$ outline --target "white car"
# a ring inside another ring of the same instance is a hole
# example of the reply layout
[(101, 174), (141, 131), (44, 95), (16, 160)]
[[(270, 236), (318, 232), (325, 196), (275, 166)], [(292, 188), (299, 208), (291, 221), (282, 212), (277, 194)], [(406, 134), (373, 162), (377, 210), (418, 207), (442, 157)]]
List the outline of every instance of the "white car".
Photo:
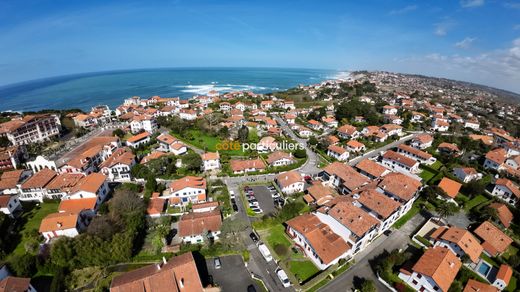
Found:
[(250, 201), (249, 204), (250, 207), (255, 207), (259, 206), (259, 205), (258, 201)]
[(254, 213), (259, 214), (263, 212), (264, 211), (257, 206), (253, 206), (252, 208), (251, 206), (251, 209)]
[(230, 191), (229, 194), (229, 195), (231, 199), (235, 199), (235, 195), (234, 191)]
[(277, 275), (284, 287), (290, 287), (291, 285), (290, 281), (287, 276), (284, 270), (280, 268), (279, 267), (276, 271), (276, 273)]

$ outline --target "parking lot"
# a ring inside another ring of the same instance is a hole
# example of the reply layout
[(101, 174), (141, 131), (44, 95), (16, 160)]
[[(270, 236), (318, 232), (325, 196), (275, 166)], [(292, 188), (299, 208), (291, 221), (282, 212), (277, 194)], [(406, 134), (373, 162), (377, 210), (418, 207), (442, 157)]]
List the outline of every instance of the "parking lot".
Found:
[(253, 190), (255, 198), (257, 199), (260, 207), (263, 211), (264, 214), (267, 214), (272, 213), (276, 211), (276, 209), (273, 198), (271, 194), (271, 191), (266, 187), (268, 186), (250, 186)]
[(207, 259), (206, 263), (209, 275), (213, 277), (213, 283), (221, 287), (224, 292), (228, 291), (235, 292), (247, 291), (248, 286), (253, 285), (257, 291), (263, 291), (251, 277), (247, 269), (244, 268), (244, 263), (241, 256), (237, 255), (228, 256), (220, 257), (221, 265), (220, 269), (215, 269), (214, 258)]

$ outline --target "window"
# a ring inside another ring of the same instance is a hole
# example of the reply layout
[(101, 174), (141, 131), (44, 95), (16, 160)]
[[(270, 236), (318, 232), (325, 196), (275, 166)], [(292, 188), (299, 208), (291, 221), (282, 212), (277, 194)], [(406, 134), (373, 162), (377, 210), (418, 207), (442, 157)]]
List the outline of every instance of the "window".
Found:
[(422, 275), (421, 274), (417, 274), (417, 278), (420, 279), (422, 278)]
[(412, 283), (413, 285), (417, 285), (419, 283), (415, 280), (413, 280)]

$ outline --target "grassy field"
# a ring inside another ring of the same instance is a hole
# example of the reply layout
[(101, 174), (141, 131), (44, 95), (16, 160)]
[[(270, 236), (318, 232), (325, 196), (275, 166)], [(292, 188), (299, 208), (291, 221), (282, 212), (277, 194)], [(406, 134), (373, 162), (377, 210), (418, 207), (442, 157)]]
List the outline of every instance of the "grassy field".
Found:
[(512, 276), (514, 277), (511, 277), (509, 284), (506, 288), (505, 291), (511, 292), (518, 291), (517, 288), (517, 281), (516, 277)]
[[(192, 139), (186, 139), (175, 134), (175, 137), (200, 149), (211, 152), (217, 152), (217, 144), (224, 142), (220, 138), (208, 135), (204, 133), (199, 130), (192, 129), (187, 132), (192, 135)], [(218, 151), (226, 153), (230, 155), (236, 155), (238, 156), (246, 154), (242, 149), (238, 150), (220, 150)]]
[[(44, 217), (51, 213), (57, 212), (58, 210), (59, 202), (55, 201), (46, 201), (38, 206), (34, 206), (30, 211), (23, 213), (22, 218), (25, 222), (25, 223), (21, 230), (22, 235), (25, 232), (32, 230), (39, 230), (40, 223)], [(24, 245), (26, 240), (23, 236), (22, 239), (18, 244), (12, 254), (21, 255), (26, 253)]]
[(273, 247), (279, 244), (283, 245), (289, 248), (291, 245), (291, 243), (287, 237), (284, 226), (280, 224), (274, 226), (269, 229), (268, 234), (267, 241), (270, 246)]
[(507, 261), (512, 255), (516, 255), (518, 252), (518, 248), (512, 245), (510, 245), (508, 249), (502, 254), (502, 257), (506, 259)]
[(432, 171), (426, 169), (422, 169), (421, 173), (418, 175), (423, 179), (424, 183), (425, 183), (432, 179), (436, 174), (437, 173), (431, 172)]
[(483, 195), (479, 195), (468, 201), (464, 207), (465, 211), (468, 211), (484, 202), (488, 201), (488, 199)]
[(436, 170), (439, 170), (443, 165), (440, 161), (436, 161), (436, 162), (429, 166), (432, 168)]
[(307, 260), (299, 260), (297, 261), (290, 261), (289, 264), (290, 270), (293, 275), (302, 282), (308, 279), (320, 271), (318, 269), (311, 261)]

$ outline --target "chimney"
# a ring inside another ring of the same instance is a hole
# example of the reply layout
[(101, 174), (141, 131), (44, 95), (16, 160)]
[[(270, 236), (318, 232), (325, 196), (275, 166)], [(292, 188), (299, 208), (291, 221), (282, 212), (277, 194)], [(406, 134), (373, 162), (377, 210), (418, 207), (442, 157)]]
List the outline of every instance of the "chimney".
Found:
[(180, 281), (179, 285), (180, 283), (180, 288), (184, 288), (184, 278), (182, 278), (181, 277)]
[(62, 227), (62, 223), (61, 222), (57, 222), (57, 227), (60, 228)]

